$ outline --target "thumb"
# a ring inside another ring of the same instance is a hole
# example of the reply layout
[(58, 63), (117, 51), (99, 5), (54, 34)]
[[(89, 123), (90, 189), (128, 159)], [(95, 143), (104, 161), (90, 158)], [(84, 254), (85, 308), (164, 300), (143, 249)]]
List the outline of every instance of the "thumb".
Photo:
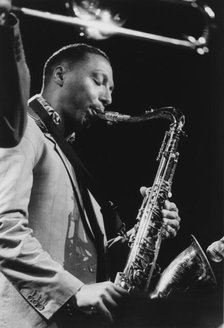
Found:
[(144, 186), (143, 185), (140, 189), (140, 192), (143, 197), (145, 197), (147, 194), (149, 190), (150, 189)]

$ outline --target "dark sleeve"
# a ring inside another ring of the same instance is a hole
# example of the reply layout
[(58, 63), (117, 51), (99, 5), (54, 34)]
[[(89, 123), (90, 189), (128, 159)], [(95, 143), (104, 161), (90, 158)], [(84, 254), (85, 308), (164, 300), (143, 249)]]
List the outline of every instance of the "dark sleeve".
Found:
[(124, 269), (128, 256), (130, 249), (128, 245), (128, 241), (123, 237), (119, 236), (115, 238), (108, 241), (107, 250), (107, 262), (108, 274), (111, 281), (114, 281), (116, 276), (117, 272), (122, 272)]
[(0, 147), (13, 147), (17, 145), (21, 139), (26, 125), (27, 115), (26, 111), (27, 105), (27, 101), (29, 97), (30, 79), (29, 72), (26, 63), (19, 28), (18, 20), (13, 14), (9, 14), (7, 24), (0, 27)]

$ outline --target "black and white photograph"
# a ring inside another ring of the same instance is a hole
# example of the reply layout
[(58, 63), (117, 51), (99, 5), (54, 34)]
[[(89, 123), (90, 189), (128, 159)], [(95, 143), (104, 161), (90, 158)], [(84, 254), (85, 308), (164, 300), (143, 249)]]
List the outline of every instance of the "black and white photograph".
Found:
[(223, 279), (224, 245), (224, 0), (0, 0), (0, 328), (224, 328)]

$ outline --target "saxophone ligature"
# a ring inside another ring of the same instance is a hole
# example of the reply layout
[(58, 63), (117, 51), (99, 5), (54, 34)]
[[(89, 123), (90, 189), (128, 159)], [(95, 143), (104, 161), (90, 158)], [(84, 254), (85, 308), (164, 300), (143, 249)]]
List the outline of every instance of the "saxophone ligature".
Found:
[[(118, 272), (114, 283), (130, 292), (139, 292), (151, 298), (167, 297), (170, 293), (176, 282), (180, 283), (183, 279), (179, 276), (186, 276), (184, 269), (189, 272), (196, 278), (193, 280), (210, 280), (215, 283), (214, 275), (206, 257), (196, 239), (192, 236), (192, 244), (174, 260), (161, 277), (159, 283), (154, 292), (150, 291), (152, 279), (157, 267), (157, 260), (165, 229), (161, 213), (165, 200), (168, 199), (171, 192), (172, 183), (179, 156), (177, 149), (181, 137), (185, 135), (183, 129), (185, 122), (185, 116), (177, 109), (173, 107), (161, 107), (163, 108), (152, 109), (139, 116), (124, 115), (117, 112), (107, 112), (98, 114), (98, 117), (111, 123), (137, 123), (151, 119), (160, 118), (168, 119), (171, 123), (165, 134), (157, 159), (159, 163), (158, 169), (152, 186), (147, 194), (144, 198), (138, 213), (137, 220), (129, 240), (130, 249), (127, 261), (123, 272)], [(196, 273), (192, 274), (192, 270), (188, 270), (191, 264)], [(175, 278), (171, 275), (174, 273)]]

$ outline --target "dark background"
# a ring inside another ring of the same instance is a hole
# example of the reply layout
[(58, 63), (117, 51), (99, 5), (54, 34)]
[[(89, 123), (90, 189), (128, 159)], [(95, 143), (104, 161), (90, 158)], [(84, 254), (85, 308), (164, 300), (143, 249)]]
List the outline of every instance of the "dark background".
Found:
[[(185, 130), (188, 136), (182, 139), (179, 149), (180, 157), (173, 184), (173, 200), (178, 206), (182, 220), (180, 231), (175, 239), (166, 241), (162, 244), (159, 262), (163, 268), (190, 243), (190, 234), (194, 234), (204, 250), (214, 241), (223, 237), (223, 140), (224, 82), (224, 7), (223, 0), (209, 0), (204, 2), (212, 8), (216, 16), (210, 30), (209, 53), (202, 56), (190, 50), (121, 36), (114, 36), (105, 40), (95, 40), (80, 38), (78, 28), (37, 18), (19, 15), (25, 51), (32, 78), (31, 95), (40, 91), (43, 65), (52, 52), (67, 44), (79, 42), (87, 42), (107, 52), (113, 65), (115, 85), (112, 105), (108, 109), (133, 115), (140, 114), (151, 107), (172, 106), (179, 108), (186, 116)], [(157, 167), (156, 157), (165, 131), (169, 125), (167, 121), (160, 119), (137, 124), (108, 126), (97, 125), (78, 137), (80, 153), (92, 172), (106, 183), (112, 200), (118, 204), (121, 216), (129, 228), (133, 225), (142, 200), (138, 189), (143, 185), (150, 186), (154, 179)], [(107, 4), (113, 4), (114, 9), (127, 18), (125, 27), (148, 32), (177, 37), (184, 35), (193, 35), (197, 37), (202, 34), (203, 22), (201, 14), (189, 7), (171, 3), (167, 1), (122, 0), (118, 1), (103, 1)], [(213, 288), (205, 286), (201, 289), (197, 289), (181, 299), (186, 308), (180, 305), (178, 311), (183, 315), (184, 321), (172, 322), (169, 327), (184, 327), (201, 327), (216, 328), (221, 324), (223, 313), (223, 273), (222, 264), (211, 263), (217, 280), (217, 286)], [(51, 0), (16, 0), (13, 4), (54, 13), (67, 14), (63, 1)], [(186, 316), (189, 321), (183, 326)], [(138, 320), (135, 327), (140, 327)]]

